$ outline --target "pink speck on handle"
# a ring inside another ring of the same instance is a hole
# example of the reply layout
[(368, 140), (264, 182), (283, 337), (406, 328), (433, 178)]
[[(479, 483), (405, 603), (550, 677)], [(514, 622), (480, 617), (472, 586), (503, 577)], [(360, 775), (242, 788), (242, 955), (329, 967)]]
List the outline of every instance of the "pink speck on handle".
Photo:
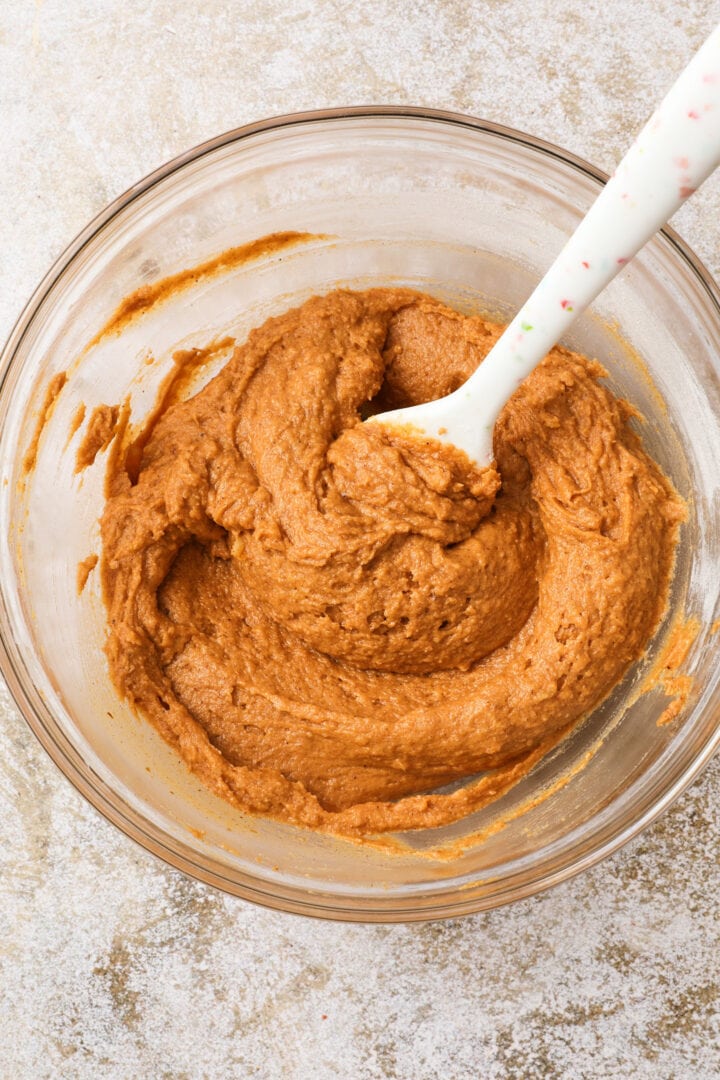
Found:
[(696, 188), (689, 186), (679, 186), (679, 194), (681, 198), (685, 199), (692, 195), (695, 192)]
[(561, 306), (564, 310), (573, 311), (573, 309), (571, 305), (571, 301), (567, 299), (563, 299), (559, 302)]
[(689, 110), (687, 116), (688, 114), (688, 118), (693, 119), (698, 119), (700, 118), (699, 113), (695, 110)]
[(623, 265), (627, 263), (629, 258), (625, 257), (620, 257), (616, 260), (618, 265)]
[(720, 76), (715, 72), (711, 72), (713, 73), (708, 73), (703, 76), (702, 81), (709, 84), (716, 84), (720, 80)]
[(585, 269), (589, 269), (590, 265), (588, 261), (583, 260), (581, 264)]
[(674, 159), (674, 163), (681, 169), (689, 169), (689, 161), (687, 157), (679, 157)]

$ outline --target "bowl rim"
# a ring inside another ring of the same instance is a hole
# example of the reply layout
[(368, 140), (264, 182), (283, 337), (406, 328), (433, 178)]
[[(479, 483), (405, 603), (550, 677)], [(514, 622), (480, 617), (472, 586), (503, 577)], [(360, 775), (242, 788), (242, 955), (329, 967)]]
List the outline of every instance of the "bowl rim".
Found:
[[(454, 895), (412, 896), (398, 903), (379, 896), (347, 896), (272, 882), (238, 870), (238, 881), (199, 863), (203, 858), (192, 847), (141, 817), (87, 764), (59, 726), (51, 732), (36, 711), (13, 657), (13, 645), (0, 620), (0, 669), (17, 708), (50, 758), (84, 799), (127, 836), (163, 862), (204, 883), (241, 898), (276, 910), (339, 921), (366, 922), (413, 922), (464, 915), (484, 911), (536, 895), (592, 867), (628, 843), (670, 807), (705, 768), (720, 745), (720, 724), (677, 778), (647, 808), (578, 858), (566, 854), (561, 863), (532, 881), (506, 882), (503, 889), (487, 896), (476, 893), (482, 881), (455, 890)], [(122, 211), (165, 179), (220, 148), (265, 132), (340, 120), (419, 120), (459, 127), (495, 136), (552, 158), (601, 184), (607, 182), (608, 174), (577, 155), (550, 142), (508, 126), (458, 112), (422, 107), (383, 105), (360, 105), (283, 114), (237, 127), (202, 142), (159, 166), (118, 196), (90, 220), (58, 256), (37, 285), (14, 324), (0, 354), (0, 399), (3, 395), (17, 351), (48, 295), (76, 258)], [(705, 265), (671, 227), (666, 226), (659, 232), (703, 287), (720, 320), (720, 290)], [(0, 608), (5, 609), (4, 588), (0, 583)]]

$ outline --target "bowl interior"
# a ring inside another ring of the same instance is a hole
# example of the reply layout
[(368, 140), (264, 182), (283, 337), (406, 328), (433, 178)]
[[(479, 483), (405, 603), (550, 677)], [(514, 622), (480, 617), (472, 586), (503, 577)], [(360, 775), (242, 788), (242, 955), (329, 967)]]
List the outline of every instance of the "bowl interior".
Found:
[[(176, 865), (225, 888), (279, 907), (349, 918), (416, 918), (473, 910), (528, 894), (588, 864), (632, 834), (678, 791), (713, 749), (718, 676), (712, 627), (718, 616), (718, 504), (715, 448), (720, 445), (719, 314), (715, 289), (672, 234), (657, 236), (576, 325), (565, 343), (602, 360), (613, 388), (641, 409), (645, 444), (688, 502), (667, 620), (646, 654), (611, 697), (520, 784), (492, 806), (448, 828), (403, 836), (406, 852), (394, 855), (239, 814), (200, 786), (148, 725), (134, 717), (109, 683), (103, 651), (104, 613), (96, 572), (78, 597), (76, 565), (99, 548), (105, 455), (77, 476), (74, 456), (84, 428), (69, 436), (76, 409), (131, 398), (134, 421), (146, 414), (177, 347), (201, 346), (228, 333), (239, 341), (266, 317), (339, 285), (355, 288), (398, 283), (424, 290), (463, 310), (508, 317), (528, 294), (594, 198), (600, 181), (577, 161), (510, 131), (448, 117), (392, 114), (325, 115), (235, 133), (147, 182), (94, 226), (29, 309), (6, 348), (7, 368), (0, 401), (2, 484), (0, 493), (4, 668), (14, 693), (34, 729), (73, 782), (126, 831)], [(260, 237), (286, 230), (309, 232), (312, 237), (199, 280), (86, 350), (86, 346), (129, 292)], [(660, 689), (638, 694), (675, 619), (697, 619), (699, 631), (682, 669), (694, 680), (686, 708), (672, 725), (656, 724), (667, 700)], [(25, 479), (22, 465), (50, 377), (65, 370), (69, 378), (41, 434), (35, 467)], [(442, 857), (443, 845), (466, 838), (468, 844), (450, 859)]]

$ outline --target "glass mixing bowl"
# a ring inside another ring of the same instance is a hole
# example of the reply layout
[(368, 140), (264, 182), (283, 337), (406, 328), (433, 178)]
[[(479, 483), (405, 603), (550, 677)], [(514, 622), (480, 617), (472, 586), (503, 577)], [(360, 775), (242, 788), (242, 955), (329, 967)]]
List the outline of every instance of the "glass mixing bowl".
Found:
[[(519, 132), (466, 117), (424, 110), (375, 108), (290, 116), (242, 128), (192, 150), (137, 185), (100, 215), (61, 257), (31, 299), (3, 352), (0, 403), (0, 588), (3, 673), (31, 728), (68, 778), (104, 815), (152, 852), (191, 875), (242, 897), (288, 911), (351, 920), (410, 920), (469, 913), (530, 895), (589, 866), (624, 843), (661, 812), (698, 773), (719, 742), (717, 638), (719, 523), (717, 448), (720, 444), (720, 311), (717, 285), (670, 229), (654, 239), (573, 329), (566, 343), (603, 360), (612, 386), (642, 410), (645, 443), (688, 501), (668, 617), (647, 653), (612, 696), (510, 793), (485, 810), (446, 828), (408, 835), (406, 852), (394, 855), (240, 814), (202, 788), (148, 724), (133, 715), (109, 682), (103, 651), (104, 613), (96, 573), (78, 596), (76, 565), (98, 549), (98, 519), (103, 503), (104, 454), (80, 476), (73, 474), (79, 432), (68, 441), (78, 404), (116, 403), (131, 392), (135, 420), (147, 412), (177, 345), (201, 345), (226, 332), (239, 339), (268, 316), (338, 284), (353, 287), (400, 283), (426, 290), (463, 309), (508, 317), (527, 295), (597, 194), (604, 176), (578, 158)], [(131, 290), (212, 258), (224, 250), (281, 230), (305, 230), (316, 238), (202, 276), (91, 348), (85, 347)], [(661, 689), (638, 693), (663, 647), (673, 619), (697, 619), (698, 632), (681, 670), (693, 678), (688, 703), (674, 723), (657, 725), (668, 699)], [(35, 467), (23, 480), (23, 465), (50, 378), (63, 370), (69, 378), (41, 433)], [(468, 843), (451, 858), (438, 857), (437, 849), (465, 837)]]

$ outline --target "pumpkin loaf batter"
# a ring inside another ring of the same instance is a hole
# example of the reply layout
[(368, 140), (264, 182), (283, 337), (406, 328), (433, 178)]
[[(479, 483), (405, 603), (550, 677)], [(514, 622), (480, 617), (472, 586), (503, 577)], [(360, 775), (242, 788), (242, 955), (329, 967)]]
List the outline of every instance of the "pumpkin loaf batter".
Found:
[[(682, 502), (628, 425), (633, 410), (599, 383), (600, 365), (557, 347), (515, 393), (495, 428), (496, 469), (477, 471), (460, 451), (360, 421), (367, 413), (431, 400), (457, 387), (480, 363), (501, 330), (478, 317), (464, 317), (427, 296), (400, 288), (319, 296), (258, 328), (205, 389), (163, 412), (132, 469), (116, 454), (102, 524), (102, 571), (109, 629), (106, 649), (115, 684), (212, 790), (244, 810), (351, 837), (436, 826), (459, 818), (501, 793), (610, 691), (644, 650), (665, 609)], [(481, 777), (446, 793), (435, 789), (478, 773)]]

